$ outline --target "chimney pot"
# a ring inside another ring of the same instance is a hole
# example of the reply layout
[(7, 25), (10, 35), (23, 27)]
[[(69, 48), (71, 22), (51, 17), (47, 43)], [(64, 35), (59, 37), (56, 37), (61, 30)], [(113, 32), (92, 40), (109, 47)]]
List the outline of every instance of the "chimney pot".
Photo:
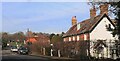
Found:
[(90, 11), (90, 18), (92, 18), (96, 16), (96, 10), (95, 6), (91, 8)]
[(105, 14), (109, 15), (108, 14), (108, 6), (110, 5), (106, 4), (102, 4), (104, 5), (100, 5), (100, 15)]
[(72, 26), (78, 23), (77, 22), (76, 16), (73, 16), (72, 19)]

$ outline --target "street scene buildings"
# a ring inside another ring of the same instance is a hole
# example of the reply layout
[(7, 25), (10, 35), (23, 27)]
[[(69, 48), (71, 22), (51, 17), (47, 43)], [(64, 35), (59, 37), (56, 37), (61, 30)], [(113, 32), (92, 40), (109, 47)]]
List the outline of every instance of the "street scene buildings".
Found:
[[(110, 20), (110, 17), (108, 15), (108, 5), (101, 5), (100, 8), (100, 14), (98, 15), (96, 15), (96, 9), (94, 7), (90, 9), (90, 18), (77, 23), (77, 20), (75, 16), (73, 17), (72, 18), (72, 26), (66, 33), (63, 37), (64, 38), (64, 42), (77, 41), (89, 40), (90, 42), (90, 55), (96, 57), (112, 58), (115, 57), (113, 58), (118, 58), (114, 55), (113, 57), (113, 51), (115, 54), (114, 50), (111, 49), (115, 49), (115, 41), (113, 40), (117, 40), (117, 37), (113, 37), (113, 36), (110, 31), (107, 30), (107, 28), (114, 28), (115, 26), (115, 24), (111, 18)], [(98, 49), (102, 50), (98, 52), (99, 51), (95, 51)]]
[[(51, 60), (68, 60), (69, 61), (74, 60), (72, 61), (79, 60), (88, 60), (94, 61), (103, 59), (108, 60), (106, 59), (113, 60), (119, 60), (120, 56), (120, 47), (119, 36), (114, 34), (113, 31), (117, 26), (117, 20), (110, 17), (109, 14), (111, 14), (109, 11), (110, 4), (106, 3), (97, 6), (99, 6), (97, 9), (94, 4), (92, 6), (89, 11), (89, 17), (86, 18), (86, 16), (85, 16), (85, 20), (81, 20), (81, 18), (77, 16), (72, 14), (72, 17), (67, 17), (71, 20), (66, 19), (64, 16), (66, 13), (66, 12), (71, 13), (72, 13), (72, 8), (70, 12), (68, 11), (71, 9), (66, 10), (62, 10), (65, 11), (64, 13), (57, 11), (57, 13), (55, 13), (52, 10), (48, 12), (44, 12), (45, 9), (46, 10), (51, 9), (48, 5), (51, 5), (51, 7), (56, 8), (56, 6), (52, 3), (48, 4), (46, 7), (46, 3), (42, 3), (43, 5), (39, 7), (41, 11), (42, 11), (41, 7), (44, 9), (43, 12), (41, 12), (39, 13), (41, 16), (39, 20), (35, 18), (33, 18), (34, 14), (29, 16), (32, 18), (32, 21), (30, 18), (28, 21), (29, 24), (27, 24), (27, 21), (26, 18), (29, 18), (22, 15), (25, 18), (23, 23), (26, 23), (21, 27), (29, 26), (25, 31), (25, 32), (20, 31), (20, 32), (13, 33), (11, 34), (7, 32), (1, 32), (0, 35), (2, 35), (0, 40), (1, 42), (3, 54), (3, 59), (9, 59), (12, 55), (12, 60), (15, 56), (16, 57), (19, 59), (19, 57), (29, 59), (31, 56), (31, 60), (32, 58), (36, 58), (42, 60), (43, 60), (47, 58), (47, 61), (50, 59)], [(62, 30), (66, 28), (63, 26), (67, 26), (68, 22), (71, 22), (70, 29), (68, 26), (66, 31), (62, 31), (61, 33), (55, 33), (53, 32), (57, 30), (54, 28), (59, 28), (60, 25), (63, 27)], [(37, 32), (34, 31), (29, 28), (29, 27), (34, 28), (32, 29), (42, 30), (44, 29), (51, 32), (52, 29), (53, 33)], [(58, 21), (54, 22), (56, 19), (59, 20), (63, 20), (61, 17), (63, 17), (68, 21), (61, 22), (61, 24), (59, 24), (59, 22)], [(20, 24), (22, 23), (22, 19), (19, 23), (13, 21), (13, 25), (15, 23)], [(58, 4), (57, 10), (58, 10), (62, 11), (58, 8), (60, 7)], [(52, 15), (54, 14), (54, 16), (49, 15), (48, 13), (52, 13)], [(54, 25), (53, 28), (50, 28), (50, 25)], [(77, 9), (76, 8), (75, 13), (78, 13)], [(37, 13), (35, 16), (37, 16), (38, 15), (39, 9)], [(60, 15), (62, 16), (59, 18), (59, 16), (57, 17), (57, 15)], [(49, 20), (49, 24), (48, 22), (43, 22), (46, 21)], [(33, 27), (30, 25), (31, 24), (34, 24)], [(31, 6), (27, 7), (29, 8), (33, 7)], [(67, 24), (62, 24), (65, 22), (67, 23)], [(67, 6), (69, 6), (69, 3), (68, 5), (64, 3)], [(40, 19), (42, 21), (39, 23)], [(48, 14), (46, 15), (44, 14), (46, 13)], [(13, 14), (13, 18), (15, 14)], [(18, 17), (15, 18), (19, 18), (19, 14)], [(36, 11), (38, 9), (37, 7)], [(46, 16), (47, 16), (48, 17), (43, 17)], [(29, 3), (25, 4), (26, 5)], [(76, 7), (75, 5), (75, 7), (74, 10)], [(30, 12), (29, 10), (27, 11)], [(98, 13), (99, 10), (99, 15)], [(4, 16), (5, 17), (8, 15)], [(50, 20), (51, 18), (51, 22)]]

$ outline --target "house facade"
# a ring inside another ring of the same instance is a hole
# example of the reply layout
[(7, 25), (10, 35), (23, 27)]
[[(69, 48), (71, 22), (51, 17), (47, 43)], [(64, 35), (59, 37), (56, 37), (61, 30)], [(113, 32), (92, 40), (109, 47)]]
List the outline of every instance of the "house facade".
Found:
[[(112, 33), (111, 35), (112, 32), (108, 30), (110, 29), (114, 29), (115, 25), (112, 21), (108, 15), (108, 4), (103, 4), (105, 5), (101, 5), (100, 8), (100, 14), (98, 15), (96, 15), (96, 11), (95, 7), (91, 8), (90, 11), (90, 18), (78, 23), (74, 21), (77, 21), (76, 16), (72, 17), (72, 27), (64, 34), (63, 38), (64, 42), (77, 41), (82, 41), (89, 40), (90, 42), (90, 54), (92, 57), (96, 57), (96, 58), (100, 57), (109, 58), (113, 58), (115, 57), (116, 59), (116, 55), (112, 55), (111, 45), (112, 45), (116, 42), (113, 40), (117, 39), (117, 37), (113, 37)], [(98, 53), (97, 49), (100, 47), (102, 47), (101, 51), (99, 50), (100, 51), (98, 55)], [(109, 42), (113, 42), (110, 46), (110, 43)]]
[(26, 43), (30, 43), (28, 42), (33, 43), (40, 43), (49, 44), (50, 42), (50, 40), (47, 34), (40, 33), (36, 33), (28, 30), (27, 32)]

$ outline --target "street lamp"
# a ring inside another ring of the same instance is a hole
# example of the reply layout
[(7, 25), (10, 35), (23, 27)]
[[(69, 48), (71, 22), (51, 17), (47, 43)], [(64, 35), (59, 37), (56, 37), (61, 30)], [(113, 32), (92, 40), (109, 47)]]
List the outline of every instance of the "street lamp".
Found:
[(53, 44), (49, 44), (51, 45), (51, 56), (53, 56), (53, 52), (52, 54), (53, 51), (52, 46), (53, 48)]

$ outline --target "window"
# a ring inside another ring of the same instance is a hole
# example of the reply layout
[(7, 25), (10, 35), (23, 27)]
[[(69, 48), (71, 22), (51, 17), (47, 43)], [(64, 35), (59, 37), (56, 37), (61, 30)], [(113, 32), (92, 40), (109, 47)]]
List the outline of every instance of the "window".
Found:
[(77, 24), (77, 30), (81, 29), (80, 28), (80, 24)]
[(84, 40), (87, 40), (87, 37), (85, 33), (84, 36)]
[(64, 38), (64, 41), (66, 41), (66, 38)]
[(73, 41), (75, 41), (75, 37), (73, 35)]
[(79, 41), (79, 36), (77, 36), (77, 41)]
[(71, 41), (71, 37), (69, 37), (69, 41)]

